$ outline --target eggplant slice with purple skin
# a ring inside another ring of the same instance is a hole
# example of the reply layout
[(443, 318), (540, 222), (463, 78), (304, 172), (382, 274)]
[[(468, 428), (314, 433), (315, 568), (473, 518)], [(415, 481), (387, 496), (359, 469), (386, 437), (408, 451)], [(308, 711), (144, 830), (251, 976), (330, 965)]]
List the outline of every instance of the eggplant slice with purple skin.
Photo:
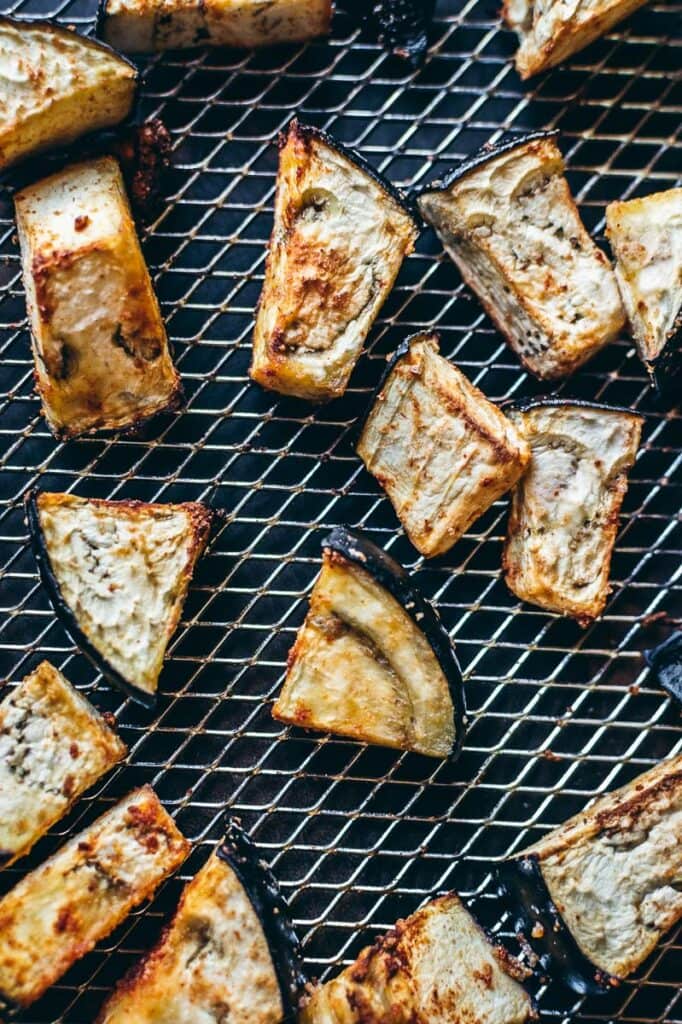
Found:
[(367, 742), (442, 758), (456, 756), (464, 739), (465, 711), (461, 673), (449, 637), (433, 607), (421, 595), (403, 568), (359, 531), (337, 527), (323, 542), (323, 567), (311, 594), (309, 612), (289, 656), (287, 678), (272, 711), (276, 719), (292, 725), (334, 733)]
[(353, 17), (356, 22), (366, 26), (378, 39), (390, 53), (408, 60), (416, 68), (423, 64), (428, 49), (429, 33), (435, 9), (435, 0), (371, 0), (363, 3), (363, 0), (343, 0), (342, 6)]
[(503, 862), (497, 869), (500, 893), (507, 901), (519, 931), (523, 933), (540, 960), (542, 970), (555, 974), (580, 995), (604, 993), (630, 975), (651, 954), (661, 937), (682, 917), (682, 755), (661, 763), (618, 790), (613, 791), (515, 857)]
[(664, 641), (655, 647), (644, 652), (644, 656), (647, 663), (654, 672), (661, 686), (677, 701), (682, 705), (682, 631), (676, 631)]

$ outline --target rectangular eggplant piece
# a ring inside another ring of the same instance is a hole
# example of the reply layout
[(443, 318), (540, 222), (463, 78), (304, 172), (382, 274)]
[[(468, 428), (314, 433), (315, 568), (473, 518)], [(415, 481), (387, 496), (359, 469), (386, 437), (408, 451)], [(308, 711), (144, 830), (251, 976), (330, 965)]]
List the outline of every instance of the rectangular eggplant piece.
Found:
[(84, 791), (127, 754), (127, 748), (96, 710), (50, 662), (44, 661), (0, 702), (0, 866), (9, 864), (28, 853), (36, 841), (55, 823), (61, 819)]
[(599, 799), (596, 803), (503, 865), (500, 875), (503, 888), (542, 960), (543, 968), (558, 972), (575, 991), (590, 992), (607, 989), (633, 972), (650, 954), (666, 931), (682, 919), (682, 756), (677, 756), (640, 775), (627, 785)]
[(54, 856), (22, 879), (0, 902), (0, 1001), (23, 1008), (34, 1002), (77, 961), (114, 930), (133, 908), (152, 895), (160, 883), (182, 863), (189, 851), (189, 842), (182, 836), (150, 787), (146, 786), (130, 794), (88, 828), (71, 839)]
[(518, 597), (547, 610), (572, 616), (585, 626), (602, 613), (608, 594), (611, 557), (617, 534), (619, 512), (627, 487), (627, 476), (637, 454), (643, 421), (641, 417), (626, 410), (577, 402), (537, 399), (507, 413), (529, 445), (532, 453), (530, 467), (513, 492), (503, 564), (507, 585)]
[(607, 259), (585, 230), (565, 177), (563, 159), (552, 134), (539, 133), (495, 147), (488, 147), (449, 173), (444, 180), (427, 187), (418, 199), (422, 215), (435, 229), (446, 250), (496, 326), (530, 373), (549, 381), (569, 375), (618, 335), (626, 319), (613, 271)]
[(213, 513), (200, 503), (164, 504), (79, 498), (73, 495), (45, 493), (30, 496), (27, 505), (28, 520), (40, 573), (56, 612), (69, 634), (107, 679), (144, 705), (152, 706), (168, 642), (178, 625), (194, 568), (208, 541)]
[(615, 271), (624, 304), (636, 342), (638, 353), (659, 393), (678, 397), (682, 364), (682, 187), (623, 202), (615, 202), (608, 205), (606, 211), (607, 235), (615, 260)]
[(464, 715), (461, 677), (449, 638), (434, 611), (410, 583), (405, 571), (360, 533), (344, 529), (334, 531), (324, 542), (322, 570), (312, 590), (309, 612), (290, 653), (284, 687), (272, 710), (275, 719), (304, 728), (323, 730), (366, 742), (443, 758), (458, 750), (463, 737)]
[(41, 21), (28, 21), (0, 16), (0, 170), (38, 151), (68, 144), (87, 133), (117, 125), (127, 117), (134, 103), (138, 74), (133, 65), (108, 47), (55, 24)]
[(607, 33), (619, 22), (626, 18), (644, 4), (647, 0), (587, 0), (583, 3), (564, 4), (559, 0), (546, 0), (541, 5), (532, 0), (505, 0), (503, 7), (503, 17), (509, 27), (517, 33), (520, 45), (515, 58), (516, 69), (523, 80), (554, 67)]
[(468, 1024), (522, 1024), (535, 1016), (532, 1000), (519, 981), (526, 976), (519, 964), (502, 946), (494, 944), (481, 929), (455, 893), (434, 900), (396, 926), (372, 946), (362, 951), (355, 962), (334, 979), (311, 990), (299, 1016), (299, 1024), (370, 1024), (374, 1022), (446, 1024), (456, 1021)]
[(332, 15), (332, 0), (101, 0), (98, 33), (111, 45), (127, 53), (139, 53), (196, 47), (201, 45), (252, 48), (300, 42), (328, 34)]
[(366, 337), (397, 276), (405, 256), (412, 250), (419, 231), (401, 196), (356, 155), (347, 151), (317, 129), (302, 126), (293, 120), (281, 144), (273, 230), (254, 334), (251, 375), (261, 386), (295, 397), (322, 402), (343, 394)]
[(454, 366), (439, 355), (437, 334), (414, 335), (393, 357), (364, 424), (357, 450), (369, 472), (373, 474), (386, 492), (411, 542), (425, 556), (432, 557), (447, 551), (490, 506), (516, 483), (530, 461), (529, 447), (514, 425)]
[(112, 158), (106, 157), (71, 166), (16, 194), (15, 203), (27, 305), (32, 334), (36, 380), (46, 419), (53, 433), (60, 438), (132, 428), (157, 413), (176, 407), (181, 397), (181, 381), (173, 364), (160, 310), (138, 240), (119, 166)]

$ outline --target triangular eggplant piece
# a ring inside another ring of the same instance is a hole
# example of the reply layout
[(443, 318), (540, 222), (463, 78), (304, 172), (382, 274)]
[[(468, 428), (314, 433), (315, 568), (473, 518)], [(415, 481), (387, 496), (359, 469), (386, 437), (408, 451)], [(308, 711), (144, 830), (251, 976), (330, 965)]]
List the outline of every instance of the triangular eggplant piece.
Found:
[(212, 854), (184, 891), (174, 918), (154, 949), (122, 979), (97, 1018), (97, 1024), (136, 1024), (164, 1019), (177, 1024), (195, 1024), (199, 1021), (229, 1021), (235, 1024), (276, 1024), (292, 1017), (304, 978), (301, 969), (298, 943), (288, 916), (288, 909), (275, 880), (248, 837), (235, 823), (231, 823), (225, 840)]
[(404, 258), (413, 248), (419, 231), (402, 195), (364, 161), (317, 129), (301, 125), (294, 119), (281, 143), (274, 221), (263, 288), (254, 333), (251, 377), (264, 387), (299, 398), (322, 402), (342, 396), (366, 337), (399, 272)]
[(408, 575), (397, 563), (357, 531), (336, 528), (323, 543), (323, 566), (311, 594), (310, 609), (290, 654), (286, 681), (272, 712), (276, 719), (293, 725), (330, 732), (367, 742), (443, 758), (457, 752), (463, 739), (465, 716), (461, 674), (449, 637), (434, 610), (412, 584)]
[(56, 612), (73, 639), (107, 679), (143, 705), (152, 706), (167, 645), (178, 623), (194, 567), (208, 540), (212, 515), (201, 503), (157, 504), (134, 501), (109, 501), (48, 492), (30, 495), (27, 501), (28, 522), (41, 577), (49, 593)]
[(21, 20), (10, 17), (0, 17), (0, 170), (38, 151), (70, 143), (86, 133), (114, 126), (124, 120), (131, 111), (135, 96), (138, 74), (135, 66), (105, 45), (50, 22)]

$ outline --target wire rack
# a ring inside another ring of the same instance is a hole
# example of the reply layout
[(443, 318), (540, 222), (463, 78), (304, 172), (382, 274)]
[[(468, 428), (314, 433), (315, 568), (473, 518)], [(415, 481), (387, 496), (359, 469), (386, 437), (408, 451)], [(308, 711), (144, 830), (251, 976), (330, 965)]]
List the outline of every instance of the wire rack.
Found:
[[(503, 132), (557, 126), (586, 224), (600, 239), (605, 202), (674, 186), (682, 170), (681, 6), (653, 3), (561, 68), (522, 86), (511, 66), (514, 38), (498, 25), (498, 0), (439, 3), (431, 58), (417, 76), (337, 15), (330, 40), (252, 54), (203, 50), (154, 58), (146, 64), (143, 113), (161, 115), (173, 133), (175, 156), (170, 201), (143, 240), (186, 388), (187, 408), (156, 422), (137, 437), (56, 443), (47, 432), (35, 394), (11, 203), (0, 199), (0, 467), (0, 671), (14, 682), (47, 656), (101, 707), (114, 713), (132, 755), (16, 868), (2, 874), (4, 889), (137, 783), (150, 781), (196, 847), (184, 870), (23, 1016), (30, 1023), (90, 1024), (108, 989), (153, 941), (189, 878), (221, 833), (224, 810), (238, 815), (268, 856), (290, 902), (311, 974), (321, 976), (438, 889), (458, 888), (488, 928), (513, 940), (491, 879), (491, 866), (583, 807), (596, 793), (623, 783), (682, 745), (679, 711), (647, 674), (640, 651), (661, 639), (682, 612), (680, 420), (657, 407), (627, 338), (609, 347), (564, 387), (568, 394), (635, 407), (647, 415), (643, 446), (631, 477), (612, 572), (615, 587), (605, 615), (588, 630), (518, 603), (498, 577), (506, 504), (499, 501), (447, 555), (425, 564), (405, 539), (386, 499), (354, 454), (350, 434), (389, 353), (408, 333), (428, 325), (441, 331), (442, 349), (494, 400), (537, 392), (428, 232), (424, 233), (376, 323), (345, 398), (321, 409), (268, 394), (249, 381), (250, 336), (271, 224), (276, 155), (273, 139), (294, 111), (360, 150), (395, 182), (414, 186)], [(361, 527), (409, 568), (439, 608), (464, 668), (471, 726), (463, 755), (455, 765), (280, 727), (269, 712), (319, 564), (321, 536), (341, 522)], [(57, 623), (37, 578), (23, 520), (22, 494), (34, 485), (86, 495), (157, 500), (208, 499), (226, 514), (198, 571), (161, 680), (158, 714), (145, 712), (103, 684)], [(547, 1021), (682, 1021), (680, 937), (669, 936), (633, 981), (602, 998), (580, 999), (557, 984), (537, 987), (540, 1010)], [(10, 9), (90, 28), (92, 1), (27, 0)]]

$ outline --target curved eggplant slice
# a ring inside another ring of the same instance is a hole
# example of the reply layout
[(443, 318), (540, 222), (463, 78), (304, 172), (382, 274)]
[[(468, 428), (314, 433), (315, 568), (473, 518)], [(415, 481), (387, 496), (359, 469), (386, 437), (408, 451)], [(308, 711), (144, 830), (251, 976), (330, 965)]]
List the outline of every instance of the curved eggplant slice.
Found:
[(178, 1024), (229, 1020), (231, 1024), (278, 1024), (294, 1012), (299, 990), (305, 980), (301, 972), (297, 941), (288, 917), (288, 909), (271, 874), (244, 833), (232, 822), (224, 841), (213, 853), (184, 891), (174, 917), (158, 943), (120, 982), (97, 1017), (97, 1024)]
[(374, 1022), (448, 1024), (455, 1021), (471, 1024), (522, 1024), (537, 1017), (532, 999), (520, 983), (528, 974), (503, 946), (494, 943), (480, 927), (454, 892), (433, 900), (406, 919), (397, 923), (394, 929), (361, 952), (355, 962), (330, 981), (313, 987), (303, 1002), (298, 1024), (370, 1024)]
[(682, 372), (682, 187), (623, 202), (613, 202), (606, 207), (607, 234), (615, 259), (615, 273), (640, 356), (658, 393), (677, 400)]
[(70, 143), (84, 134), (117, 125), (129, 115), (135, 99), (138, 73), (134, 65), (107, 46), (50, 22), (25, 20), (0, 15), (0, 170), (36, 152)]
[(108, 680), (144, 706), (154, 707), (156, 687), (168, 643), (178, 623), (194, 568), (208, 541), (212, 512), (200, 503), (167, 504), (78, 498), (72, 495), (44, 493), (27, 495), (27, 519), (40, 574), (56, 612), (70, 636)]
[(682, 704), (682, 631), (677, 631), (656, 647), (643, 652), (647, 663), (655, 673), (660, 684), (675, 700)]
[(344, 148), (320, 130), (291, 121), (286, 136), (281, 138), (274, 221), (264, 281), (254, 332), (251, 377), (262, 386), (295, 397), (321, 402), (342, 396), (369, 331), (396, 278), (405, 256), (413, 249), (419, 230), (403, 196), (357, 155)]
[(442, 758), (457, 755), (465, 734), (465, 711), (461, 673), (449, 637), (436, 614), (398, 564), (358, 531), (343, 528), (334, 530), (323, 542), (323, 567), (311, 594), (309, 612), (289, 656), (287, 678), (272, 711), (275, 718), (289, 724), (330, 732), (367, 742)]
[(662, 935), (682, 918), (682, 756), (676, 756), (634, 779), (627, 785), (607, 795), (499, 868), (498, 875), (503, 895), (507, 897), (531, 945), (540, 953), (543, 968), (557, 971), (566, 984), (579, 993), (596, 993), (607, 990), (629, 975), (652, 952)]

